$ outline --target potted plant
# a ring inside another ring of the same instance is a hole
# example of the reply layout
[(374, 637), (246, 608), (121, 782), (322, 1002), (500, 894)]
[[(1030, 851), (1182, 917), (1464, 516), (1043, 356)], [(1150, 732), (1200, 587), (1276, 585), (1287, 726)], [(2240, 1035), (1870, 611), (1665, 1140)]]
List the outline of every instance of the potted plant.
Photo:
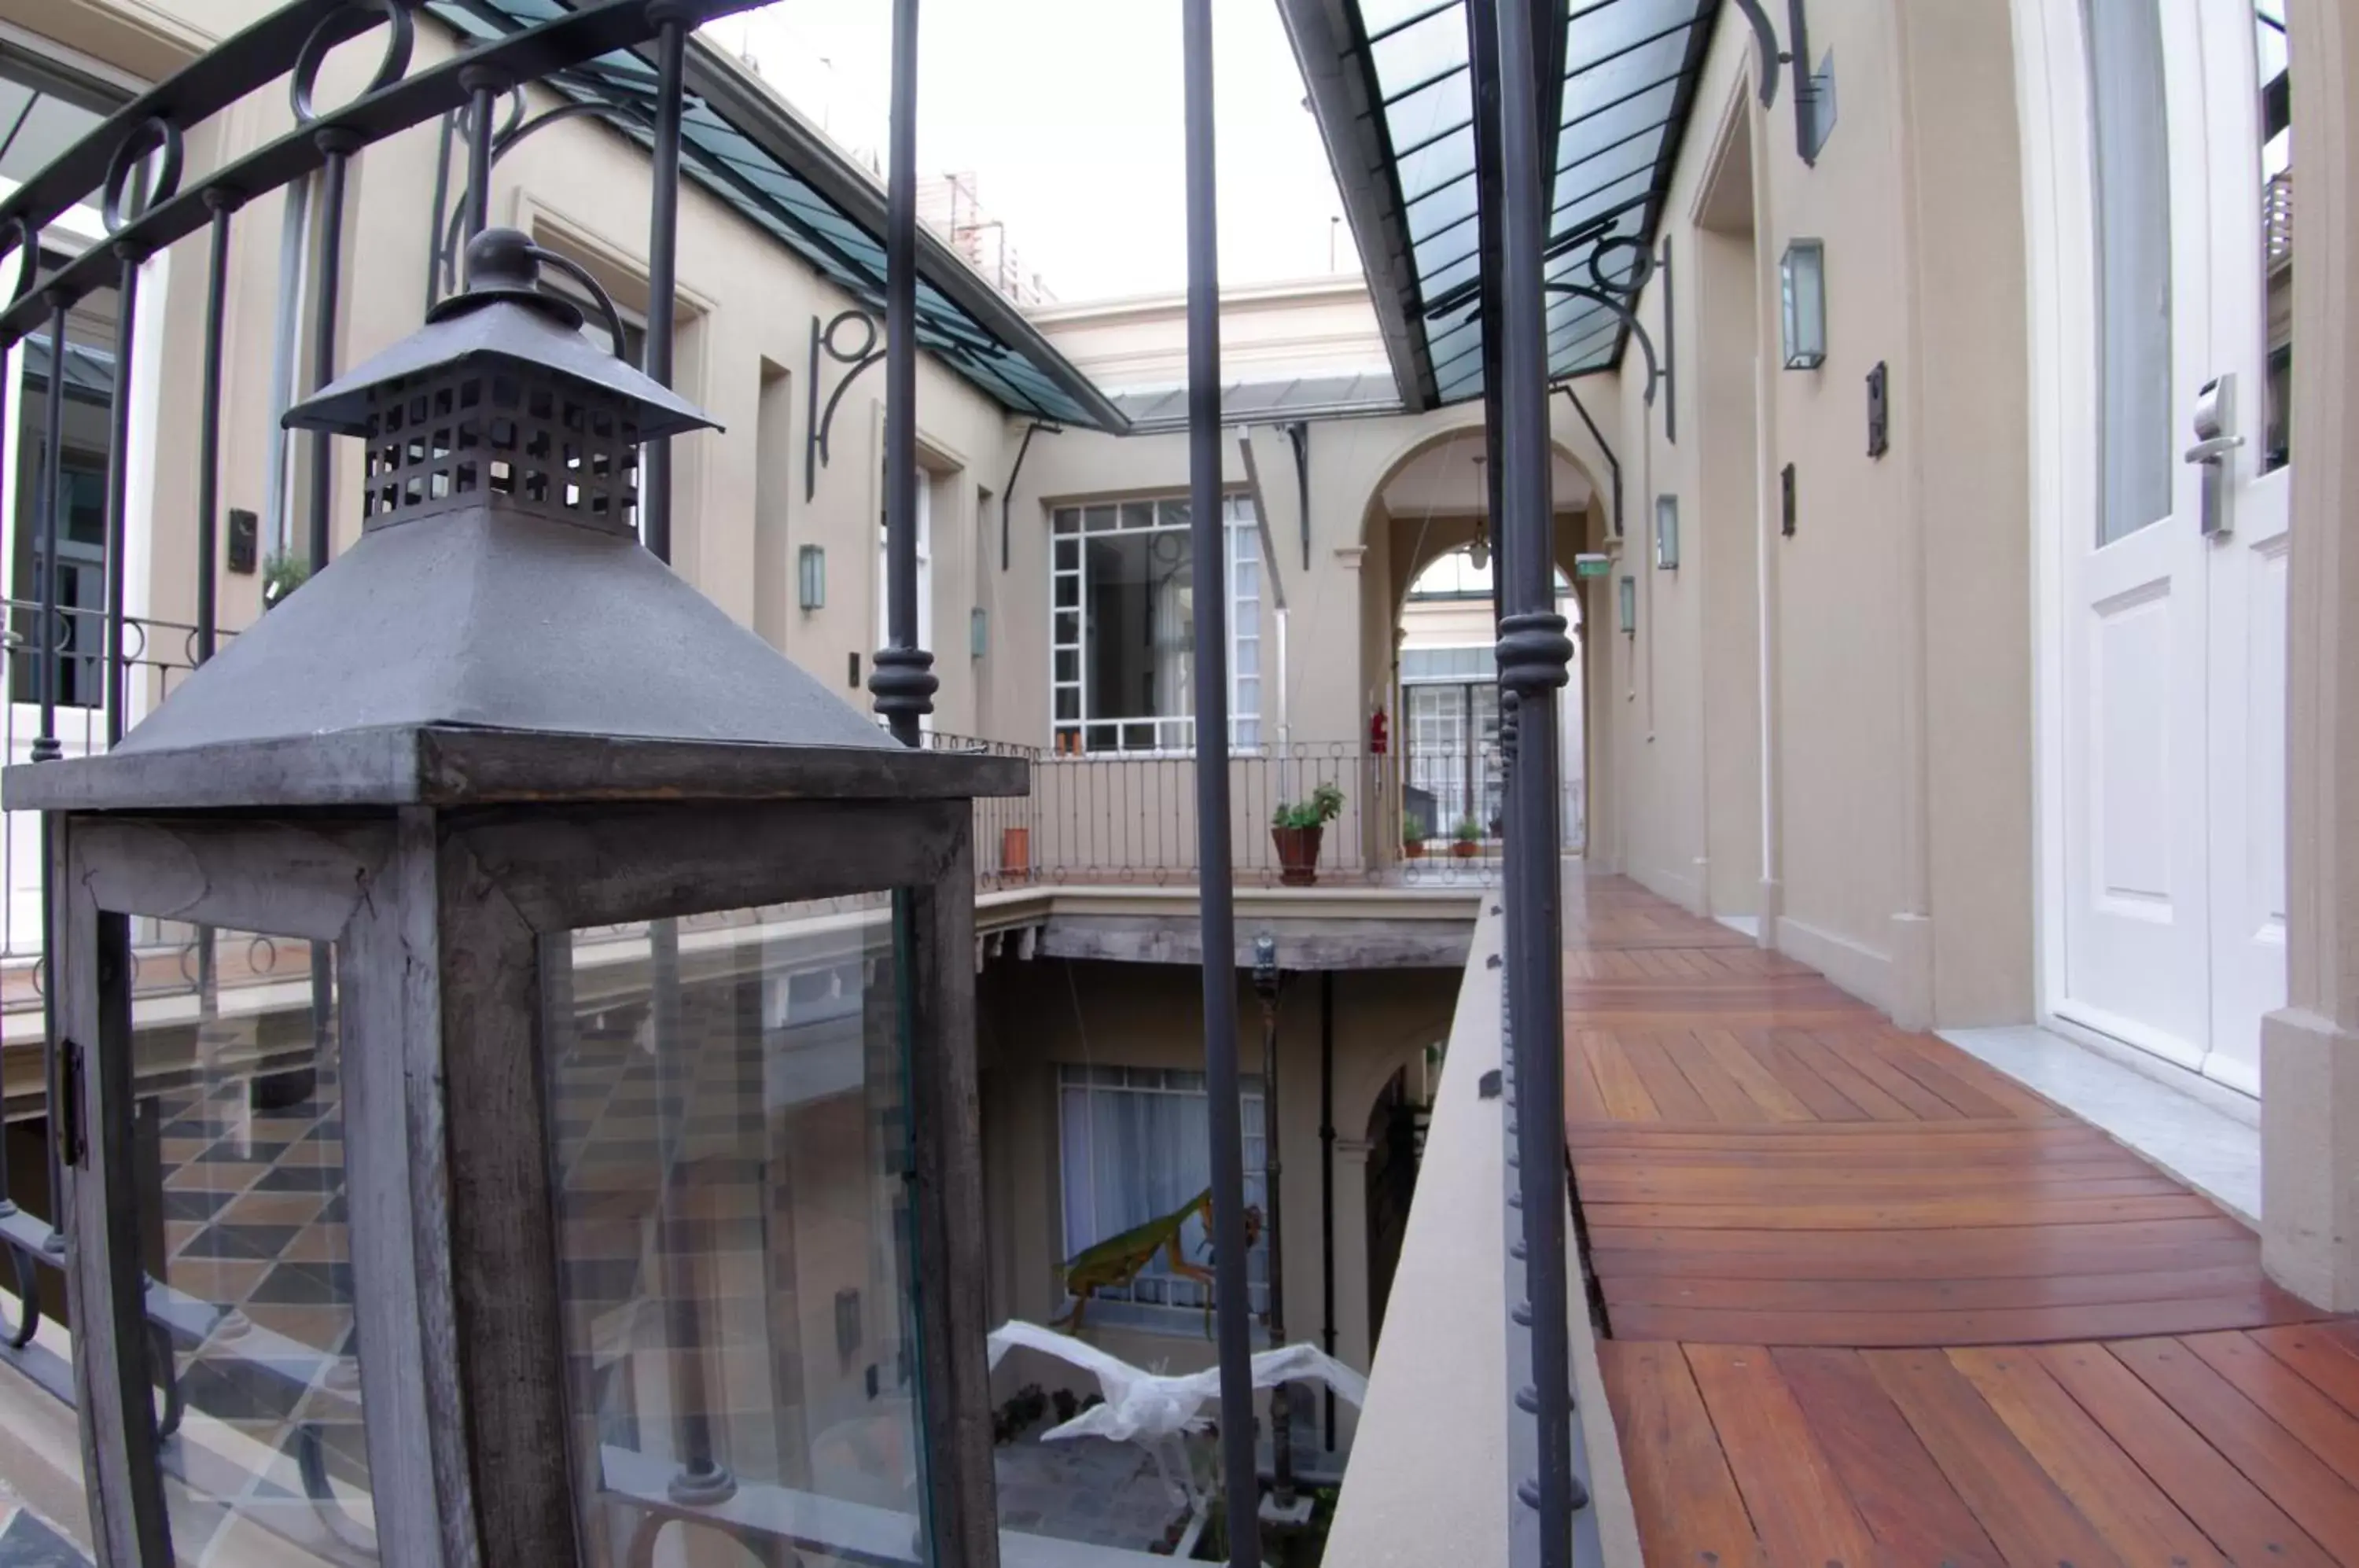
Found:
[(1279, 803), (1272, 817), (1273, 836), (1280, 861), (1282, 885), (1309, 886), (1316, 884), (1316, 867), (1324, 824), (1339, 816), (1344, 799), (1343, 791), (1332, 782), (1322, 782), (1302, 801)]
[(1427, 831), (1423, 821), (1412, 816), (1404, 820), (1402, 845), (1405, 858), (1413, 859), (1424, 857)]
[(1474, 858), (1481, 851), (1484, 833), (1483, 824), (1472, 816), (1460, 820), (1453, 832), (1452, 855), (1458, 858)]

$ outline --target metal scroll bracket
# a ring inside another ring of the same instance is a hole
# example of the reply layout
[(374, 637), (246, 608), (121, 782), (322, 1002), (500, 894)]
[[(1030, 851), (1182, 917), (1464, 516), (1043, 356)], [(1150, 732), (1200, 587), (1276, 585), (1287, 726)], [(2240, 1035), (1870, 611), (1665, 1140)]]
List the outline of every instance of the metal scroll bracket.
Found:
[[(806, 503), (814, 501), (819, 471), (830, 463), (829, 439), (832, 422), (842, 397), (861, 374), (884, 360), (883, 333), (875, 316), (855, 306), (823, 322), (813, 317), (807, 391), (809, 402), (806, 425)], [(837, 383), (821, 409), (819, 395), (822, 350), (827, 357), (852, 367)], [(855, 323), (865, 331), (856, 348), (839, 346), (838, 332), (847, 325)]]

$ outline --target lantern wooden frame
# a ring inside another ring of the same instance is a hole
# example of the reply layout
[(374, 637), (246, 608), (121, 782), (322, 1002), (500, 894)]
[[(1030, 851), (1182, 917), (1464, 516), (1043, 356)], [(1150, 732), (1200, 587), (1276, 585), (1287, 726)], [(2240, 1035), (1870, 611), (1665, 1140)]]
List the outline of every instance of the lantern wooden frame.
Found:
[[(71, 1080), (64, 1136), (77, 1385), (102, 1563), (161, 1565), (171, 1562), (157, 1452), (133, 1141), (129, 917), (146, 915), (335, 942), (344, 1069), (346, 1186), (363, 1396), (381, 1562), (435, 1564), (582, 1561), (569, 1433), (542, 1018), (547, 938), (589, 926), (891, 889), (907, 935), (914, 1264), (908, 1281), (923, 1377), (917, 1427), (937, 1563), (996, 1561), (973, 1011), (972, 796), (1020, 789), (1014, 763), (993, 757), (418, 729), (399, 735), (317, 736), (298, 756), (226, 746), (216, 756), (118, 756), (14, 770), (10, 803), (55, 810), (61, 1027)], [(642, 1498), (655, 1525), (683, 1516), (776, 1541), (731, 1515)]]

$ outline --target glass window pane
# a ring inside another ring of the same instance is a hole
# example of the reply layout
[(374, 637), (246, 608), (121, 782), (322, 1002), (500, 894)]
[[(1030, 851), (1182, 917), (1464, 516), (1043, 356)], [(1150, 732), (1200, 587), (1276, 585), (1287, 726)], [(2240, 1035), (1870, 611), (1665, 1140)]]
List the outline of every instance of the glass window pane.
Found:
[(2171, 510), (2171, 297), (2169, 175), (2160, 19), (2156, 6), (2085, 2), (2093, 115), (2099, 310), (2100, 450), (2099, 542), (2110, 542), (2158, 521)]
[(1080, 528), (1080, 515), (1078, 510), (1073, 508), (1059, 508), (1053, 515), (1053, 532), (1061, 535), (1078, 532)]
[(1185, 715), (1191, 702), (1189, 672), (1192, 662), (1192, 548), (1189, 535), (1178, 530), (1160, 529), (1092, 539), (1087, 554), (1086, 593), (1088, 717), (1097, 720)]
[(2263, 376), (2260, 467), (2266, 473), (2289, 462), (2289, 417), (2292, 308), (2291, 139), (2288, 55), (2284, 0), (2256, 0), (2256, 38), (2262, 145), (2260, 175), (2263, 188), (2264, 314), (2265, 373)]
[(187, 926), (134, 922), (135, 943), (179, 952), (179, 962), (140, 964), (168, 977), (164, 991), (134, 996), (135, 1040), (139, 1064), (136, 1139), (154, 1184), (139, 1192), (149, 1231), (150, 1323), (160, 1345), (168, 1341), (181, 1413), (163, 1453), (174, 1554), (179, 1563), (343, 1563), (375, 1545), (369, 1462), (364, 1437), (345, 1199), (341, 1060), (330, 951), (327, 1015), (312, 1018), (312, 950), (302, 941), (242, 932), (213, 932), (210, 994), (182, 977), (203, 975), (199, 933)]
[[(740, 911), (682, 921), (676, 957), (659, 964), (645, 933), (610, 929), (551, 940), (543, 963), (571, 963), (571, 1009), (547, 1020), (550, 1127), (557, 1145), (563, 1334), (586, 1564), (620, 1568), (643, 1502), (664, 1503), (676, 1478), (704, 1458), (735, 1476), (733, 1513), (803, 1521), (796, 1547), (813, 1560), (850, 1557), (855, 1542), (829, 1539), (843, 1517), (814, 1505), (821, 1498), (906, 1518), (913, 1555), (922, 1557), (916, 1372), (908, 1291), (904, 1020), (896, 999), (901, 964), (889, 907), (840, 901)], [(728, 1548), (688, 1526), (682, 1562)]]

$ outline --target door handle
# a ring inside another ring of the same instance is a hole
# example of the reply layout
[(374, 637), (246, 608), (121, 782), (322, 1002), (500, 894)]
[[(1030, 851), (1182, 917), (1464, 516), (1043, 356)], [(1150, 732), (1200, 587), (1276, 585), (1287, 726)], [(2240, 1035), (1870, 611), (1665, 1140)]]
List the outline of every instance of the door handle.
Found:
[(2223, 539), (2232, 532), (2232, 485), (2234, 475), (2234, 452), (2245, 444), (2245, 437), (2234, 431), (2236, 421), (2234, 375), (2224, 373), (2205, 385), (2199, 392), (2191, 422), (2195, 444), (2186, 449), (2182, 461), (2201, 467), (2200, 532), (2207, 539)]

